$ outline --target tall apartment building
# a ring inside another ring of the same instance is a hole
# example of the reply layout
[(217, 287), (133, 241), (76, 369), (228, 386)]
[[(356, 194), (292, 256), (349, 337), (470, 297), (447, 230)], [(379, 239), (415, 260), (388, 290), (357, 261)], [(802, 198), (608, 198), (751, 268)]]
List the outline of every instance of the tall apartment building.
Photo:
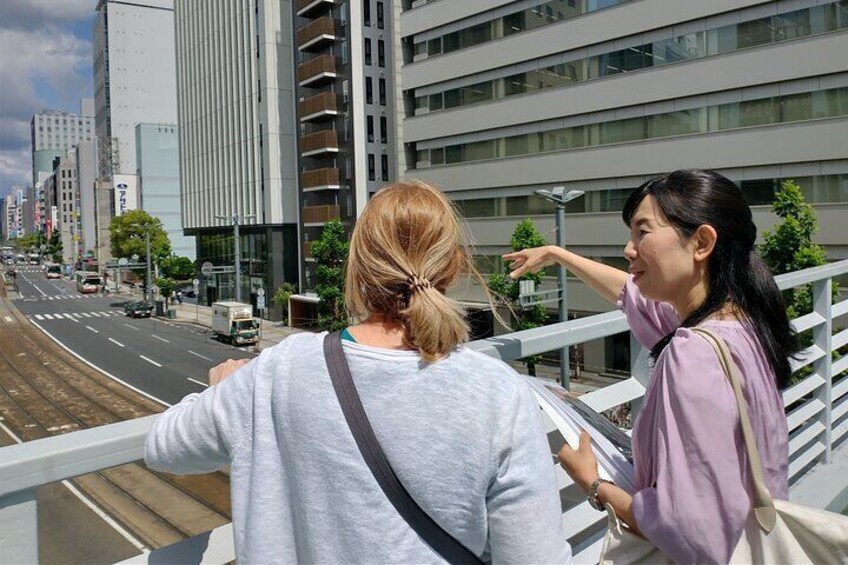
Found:
[[(186, 234), (197, 237), (197, 261), (221, 266), (234, 265), (233, 216), (239, 220), (240, 228), (242, 299), (256, 303), (256, 291), (262, 287), (269, 297), (283, 281), (298, 281), (298, 216), (296, 142), (293, 60), (292, 4), (289, 0), (247, 0), (240, 2), (196, 2), (192, 0), (176, 0), (175, 5), (180, 161), (183, 224)], [(202, 299), (208, 301), (235, 296), (234, 275), (227, 274), (204, 278), (201, 288)]]
[(94, 257), (97, 246), (97, 236), (95, 206), (95, 196), (97, 173), (97, 145), (95, 141), (85, 141), (77, 145), (74, 151), (74, 160), (76, 167), (75, 174), (79, 197), (79, 204), (76, 210), (79, 215), (80, 222), (79, 241), (79, 250), (82, 257)]
[(32, 185), (34, 186), (41, 180), (38, 173), (51, 174), (53, 169), (53, 160), (66, 154), (67, 150), (82, 142), (93, 140), (95, 136), (94, 109), (94, 99), (82, 99), (80, 113), (77, 114), (62, 110), (46, 110), (34, 115), (31, 120)]
[[(528, 0), (420, 0), (404, 3), (399, 30), (404, 44), (403, 89), (406, 108), (402, 126), (409, 162), (405, 175), (433, 181), (446, 189), (466, 216), (478, 246), (478, 266), (491, 272), (504, 268), (498, 256), (508, 250), (510, 236), (518, 220), (530, 216), (551, 242), (555, 242), (552, 204), (534, 195), (535, 190), (560, 185), (587, 193), (567, 206), (567, 243), (575, 251), (623, 267), (622, 248), (629, 234), (619, 217), (624, 200), (639, 183), (664, 172), (685, 167), (712, 168), (738, 182), (755, 209), (755, 219), (761, 230), (776, 221), (768, 206), (781, 179), (795, 178), (817, 210), (821, 228), (817, 237), (834, 259), (848, 258), (848, 240), (844, 227), (848, 219), (848, 2), (804, 0), (716, 0), (708, 2), (680, 2), (669, 0)], [(608, 309), (587, 288), (573, 280), (568, 288), (569, 310), (587, 313)], [(611, 341), (594, 364), (603, 368), (617, 368), (627, 357), (613, 352), (626, 349)]]
[(174, 124), (138, 124), (136, 128), (137, 170), (137, 184), (140, 207), (152, 216), (161, 220), (164, 228), (168, 235), (173, 253), (194, 260), (196, 252), (194, 238), (184, 236), (182, 226), (178, 142), (178, 127)]
[(136, 174), (135, 125), (144, 122), (175, 122), (177, 118), (173, 0), (98, 0), (93, 39), (94, 56), (95, 115), (96, 135), (101, 140), (112, 139), (117, 149), (117, 158), (111, 173)]
[(396, 130), (394, 65), (396, 48), (394, 41), (395, 20), (391, 2), (387, 0), (297, 0), (295, 4), (297, 62), (298, 167), (300, 178), (300, 231), (303, 255), (302, 270), (302, 288), (309, 290), (315, 286), (315, 264), (310, 251), (312, 242), (319, 237), (326, 222), (337, 218), (351, 228), (371, 194), (384, 184), (395, 179), (399, 165)]

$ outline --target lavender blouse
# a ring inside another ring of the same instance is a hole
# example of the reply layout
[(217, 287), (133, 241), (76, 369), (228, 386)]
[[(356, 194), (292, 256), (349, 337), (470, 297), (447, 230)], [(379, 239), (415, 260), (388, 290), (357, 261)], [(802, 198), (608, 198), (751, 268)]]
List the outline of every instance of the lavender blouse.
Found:
[[(674, 336), (657, 360), (645, 393), (642, 409), (634, 425), (632, 437), (637, 491), (634, 495), (632, 509), (638, 526), (647, 538), (677, 563), (727, 563), (742, 534), (746, 520), (752, 509), (752, 487), (734, 394), (711, 345), (687, 328), (680, 328), (677, 313), (669, 304), (650, 300), (642, 296), (630, 277), (625, 285), (618, 301), (637, 340), (648, 349), (673, 330)], [(765, 353), (754, 333), (738, 321), (713, 321), (701, 323), (724, 339), (743, 376), (743, 390), (763, 465), (764, 479), (774, 498), (788, 499), (788, 430), (781, 397)]]

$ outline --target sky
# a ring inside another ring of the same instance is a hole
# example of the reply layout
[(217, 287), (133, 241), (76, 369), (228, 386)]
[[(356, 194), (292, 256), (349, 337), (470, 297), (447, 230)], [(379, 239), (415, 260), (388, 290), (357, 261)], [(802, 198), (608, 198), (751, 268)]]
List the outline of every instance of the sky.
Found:
[(92, 30), (97, 0), (0, 0), (0, 197), (4, 196), (12, 186), (31, 184), (31, 155), (30, 122), (34, 114), (45, 109), (55, 109), (80, 112), (80, 98), (93, 98), (93, 79)]

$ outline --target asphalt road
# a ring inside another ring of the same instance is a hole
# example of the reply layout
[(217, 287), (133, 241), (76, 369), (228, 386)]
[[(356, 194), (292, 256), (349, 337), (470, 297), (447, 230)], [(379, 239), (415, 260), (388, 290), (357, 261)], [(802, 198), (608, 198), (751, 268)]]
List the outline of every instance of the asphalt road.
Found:
[(198, 326), (173, 323), (153, 318), (131, 319), (124, 314), (122, 306), (133, 299), (125, 295), (117, 296), (78, 293), (74, 282), (47, 278), (39, 267), (18, 268), (17, 281), (20, 298), (15, 301), (16, 307), (28, 318), (66, 347), (96, 367), (155, 398), (168, 404), (174, 404), (187, 394), (206, 388), (208, 369), (230, 358), (249, 358), (255, 355), (249, 351), (216, 341), (210, 337), (208, 331)]

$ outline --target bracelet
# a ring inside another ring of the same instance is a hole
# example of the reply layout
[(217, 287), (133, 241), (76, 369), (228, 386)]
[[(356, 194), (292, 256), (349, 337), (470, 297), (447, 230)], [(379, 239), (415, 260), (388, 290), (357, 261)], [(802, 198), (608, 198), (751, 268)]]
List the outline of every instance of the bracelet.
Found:
[(598, 477), (591, 485), (587, 495), (588, 501), (591, 507), (599, 511), (605, 511), (604, 506), (599, 499), (598, 492), (600, 485), (604, 483), (614, 485), (612, 481)]

